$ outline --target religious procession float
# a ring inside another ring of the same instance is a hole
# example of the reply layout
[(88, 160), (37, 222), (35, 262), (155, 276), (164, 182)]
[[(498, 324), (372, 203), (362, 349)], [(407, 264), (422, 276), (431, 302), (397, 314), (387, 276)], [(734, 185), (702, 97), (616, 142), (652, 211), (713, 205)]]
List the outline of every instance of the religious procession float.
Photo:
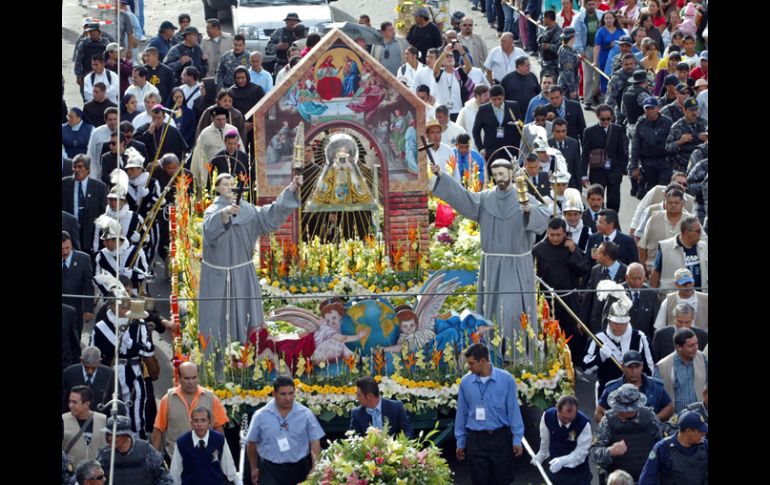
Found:
[[(200, 332), (199, 293), (204, 238), (203, 215), (216, 194), (188, 195), (187, 180), (177, 179), (176, 204), (171, 211), (172, 314), (182, 327), (175, 339), (176, 364), (188, 360), (199, 364), (202, 385), (215, 389), (235, 424), (271, 399), (273, 377), (291, 373), (296, 383), (296, 400), (311, 408), (327, 431), (346, 431), (351, 410), (357, 406), (355, 380), (362, 375), (373, 375), (385, 397), (402, 400), (416, 429), (438, 429), (437, 443), (450, 433), (460, 380), (466, 372), (462, 352), (468, 344), (481, 341), (491, 348), (496, 364), (514, 374), (523, 409), (545, 410), (560, 396), (573, 390), (574, 375), (565, 336), (553, 314), (554, 301), (539, 291), (535, 307), (522, 314), (504, 316), (493, 310), (487, 319), (477, 312), (477, 281), (481, 255), (479, 225), (430, 195), (426, 153), (418, 149), (418, 134), (424, 133), (425, 105), (345, 34), (335, 29), (301, 60), (285, 83), (275, 87), (246, 115), (254, 121), (255, 180), (245, 180), (243, 198), (259, 206), (274, 202), (295, 175), (302, 175), (301, 205), (278, 230), (260, 237), (253, 261), (261, 293), (265, 324), (245, 341), (218, 342)], [(475, 192), (483, 189), (477, 170), (468, 170), (462, 185)], [(502, 320), (516, 320), (512, 339), (503, 339)], [(539, 414), (524, 421), (529, 429), (537, 429)]]

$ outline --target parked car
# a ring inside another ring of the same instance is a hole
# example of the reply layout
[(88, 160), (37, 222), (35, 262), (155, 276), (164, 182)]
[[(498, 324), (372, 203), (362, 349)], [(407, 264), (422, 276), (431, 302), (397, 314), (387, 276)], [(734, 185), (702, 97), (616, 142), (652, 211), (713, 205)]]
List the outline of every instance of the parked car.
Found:
[(264, 55), (263, 64), (265, 68), (271, 70), (275, 60), (275, 52), (272, 48), (268, 50), (267, 43), (275, 30), (285, 26), (284, 19), (289, 12), (297, 13), (308, 34), (315, 32), (322, 33), (326, 24), (334, 21), (329, 2), (334, 0), (238, 0), (238, 5), (232, 9), (233, 24), (234, 32), (242, 34), (246, 39), (246, 49), (252, 52), (259, 49)]
[(221, 20), (229, 20), (231, 17), (231, 7), (237, 6), (237, 0), (202, 0), (203, 4), (205, 19), (218, 18)]

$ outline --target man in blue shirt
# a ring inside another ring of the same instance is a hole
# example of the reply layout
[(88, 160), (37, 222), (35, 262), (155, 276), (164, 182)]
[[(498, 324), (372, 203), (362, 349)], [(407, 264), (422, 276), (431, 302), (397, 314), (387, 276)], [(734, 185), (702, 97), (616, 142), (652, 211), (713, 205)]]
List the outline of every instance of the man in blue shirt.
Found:
[(293, 379), (287, 376), (278, 376), (273, 383), (273, 398), (267, 405), (255, 412), (252, 418), (247, 438), (248, 442), (248, 456), (251, 469), (251, 476), (254, 483), (285, 485), (295, 485), (304, 480), (317, 461), (321, 452), (320, 441), (324, 433), (315, 415), (305, 406), (294, 402), (295, 390)]
[(350, 429), (354, 430), (360, 435), (365, 435), (369, 425), (382, 430), (387, 421), (389, 435), (395, 436), (402, 432), (410, 439), (413, 435), (413, 431), (404, 407), (400, 401), (387, 399), (381, 397), (378, 384), (371, 376), (359, 378), (356, 384), (356, 398), (361, 405), (352, 411)]
[(165, 21), (160, 24), (157, 37), (156, 36), (149, 40), (148, 46), (157, 47), (159, 59), (164, 59), (170, 49), (179, 42), (178, 41), (174, 34), (177, 29), (171, 21)]
[(251, 66), (248, 70), (251, 82), (261, 87), (266, 95), (274, 85), (272, 75), (262, 67), (263, 55), (260, 51), (253, 51), (250, 56), (250, 64)]
[(489, 360), (489, 351), (483, 344), (476, 343), (468, 347), (464, 354), (470, 371), (462, 378), (458, 394), (455, 424), (455, 435), (457, 442), (456, 457), (461, 461), (468, 457), (473, 485), (507, 485), (513, 481), (513, 456), (521, 456), (523, 449), (521, 444), (524, 432), (524, 426), (519, 408), (516, 384), (512, 374), (502, 369), (494, 368)]
[[(480, 153), (470, 147), (470, 134), (464, 133), (457, 136), (455, 149), (453, 151), (457, 164), (456, 166), (459, 171), (460, 179), (463, 185), (471, 191), (477, 190), (469, 184), (473, 176), (473, 168), (474, 164), (478, 168), (476, 176), (482, 185), (484, 184), (485, 162)], [(470, 169), (470, 175), (466, 174)]]
[(596, 422), (599, 423), (609, 407), (608, 398), (609, 394), (624, 384), (631, 383), (638, 387), (640, 392), (647, 396), (646, 405), (653, 409), (659, 419), (663, 422), (667, 421), (674, 413), (674, 404), (664, 388), (664, 384), (662, 380), (643, 374), (644, 359), (640, 352), (633, 350), (628, 350), (623, 355), (623, 377), (609, 381), (606, 385), (597, 405), (594, 416)]
[(530, 100), (528, 106), (524, 121), (525, 125), (534, 121), (534, 111), (537, 106), (547, 106), (550, 102), (548, 95), (550, 88), (555, 82), (555, 77), (551, 74), (543, 74), (540, 82), (541, 92)]
[(698, 484), (708, 484), (708, 441), (705, 437), (708, 430), (708, 426), (703, 416), (692, 410), (682, 415), (679, 421), (679, 431), (670, 436), (659, 441), (653, 448), (644, 466), (639, 481), (639, 485)]

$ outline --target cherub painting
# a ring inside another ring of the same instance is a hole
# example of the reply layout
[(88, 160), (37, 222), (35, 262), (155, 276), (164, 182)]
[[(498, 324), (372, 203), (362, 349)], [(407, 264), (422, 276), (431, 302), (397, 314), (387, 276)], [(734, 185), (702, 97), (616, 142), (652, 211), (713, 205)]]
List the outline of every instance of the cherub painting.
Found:
[(300, 356), (311, 360), (315, 363), (330, 362), (350, 356), (352, 353), (344, 343), (357, 341), (367, 335), (367, 330), (361, 330), (355, 335), (345, 335), (341, 333), (341, 323), (346, 311), (342, 302), (338, 297), (324, 302), (320, 306), (320, 318), (310, 311), (302, 308), (290, 306), (279, 309), (265, 321), (282, 321), (290, 323), (303, 330), (296, 339), (292, 337), (282, 339), (272, 338), (264, 327), (259, 331), (258, 352), (267, 355), (277, 363), (278, 357), (283, 358), (293, 371)]
[(405, 344), (410, 351), (423, 349), (434, 341), (436, 334), (434, 328), (434, 320), (447, 298), (460, 285), (458, 277), (447, 281), (445, 272), (437, 272), (426, 283), (421, 290), (422, 296), (418, 297), (418, 303), (413, 311), (409, 305), (401, 305), (396, 308), (401, 333), (396, 344), (383, 349), (389, 352), (400, 352)]

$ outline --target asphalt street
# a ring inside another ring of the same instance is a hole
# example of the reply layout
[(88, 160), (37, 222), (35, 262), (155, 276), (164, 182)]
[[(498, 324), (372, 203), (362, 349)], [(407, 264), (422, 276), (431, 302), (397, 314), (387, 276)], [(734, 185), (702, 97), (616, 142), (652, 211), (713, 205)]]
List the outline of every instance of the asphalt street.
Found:
[[(62, 71), (65, 81), (64, 97), (68, 106), (83, 106), (74, 75), (72, 61), (75, 41), (81, 32), (84, 18), (98, 16), (97, 8), (82, 5), (78, 0), (64, 0), (62, 14)], [(155, 33), (161, 21), (170, 20), (176, 24), (178, 15), (183, 12), (190, 13), (192, 20), (192, 25), (205, 32), (202, 4), (200, 0), (152, 0), (145, 3), (145, 21), (146, 41), (140, 43), (140, 50)], [(332, 10), (336, 21), (355, 21), (361, 13), (369, 14), (373, 27), (386, 20), (395, 21), (397, 0), (339, 0), (332, 3)], [(154, 340), (161, 369), (160, 379), (155, 382), (156, 396), (162, 396), (165, 390), (173, 385), (173, 374), (170, 362), (173, 355), (169, 331), (162, 335), (154, 333)], [(485, 39), (490, 49), (498, 45), (498, 34), (488, 27), (486, 20), (479, 11), (472, 11), (468, 0), (451, 0), (449, 13), (459, 10), (471, 16), (475, 21), (474, 31)], [(577, 394), (583, 412), (591, 417), (594, 409), (594, 380), (577, 379)], [(466, 462), (457, 462), (454, 456), (454, 442), (445, 443), (445, 454), (456, 474), (455, 481), (459, 484), (471, 483)], [(638, 200), (629, 196), (630, 182), (624, 178), (621, 190), (621, 206), (620, 217), (621, 223), (629, 223)], [(521, 466), (517, 467), (516, 483), (541, 483), (542, 479), (534, 467), (528, 465), (528, 460), (520, 459)], [(149, 286), (151, 293), (160, 298), (167, 298), (170, 291), (169, 281), (165, 280), (163, 267), (156, 263), (155, 271), (159, 276)], [(598, 121), (593, 111), (583, 111), (588, 127)], [(161, 300), (156, 303), (162, 315), (168, 315), (168, 303)], [(87, 325), (83, 333), (83, 345), (87, 344), (91, 326)], [(532, 58), (532, 70), (538, 75), (540, 68), (537, 59)], [(232, 32), (232, 25), (226, 21), (224, 31)], [(531, 443), (536, 451), (540, 443)], [(95, 6), (97, 1), (88, 2)], [(593, 483), (598, 484), (596, 477)]]

